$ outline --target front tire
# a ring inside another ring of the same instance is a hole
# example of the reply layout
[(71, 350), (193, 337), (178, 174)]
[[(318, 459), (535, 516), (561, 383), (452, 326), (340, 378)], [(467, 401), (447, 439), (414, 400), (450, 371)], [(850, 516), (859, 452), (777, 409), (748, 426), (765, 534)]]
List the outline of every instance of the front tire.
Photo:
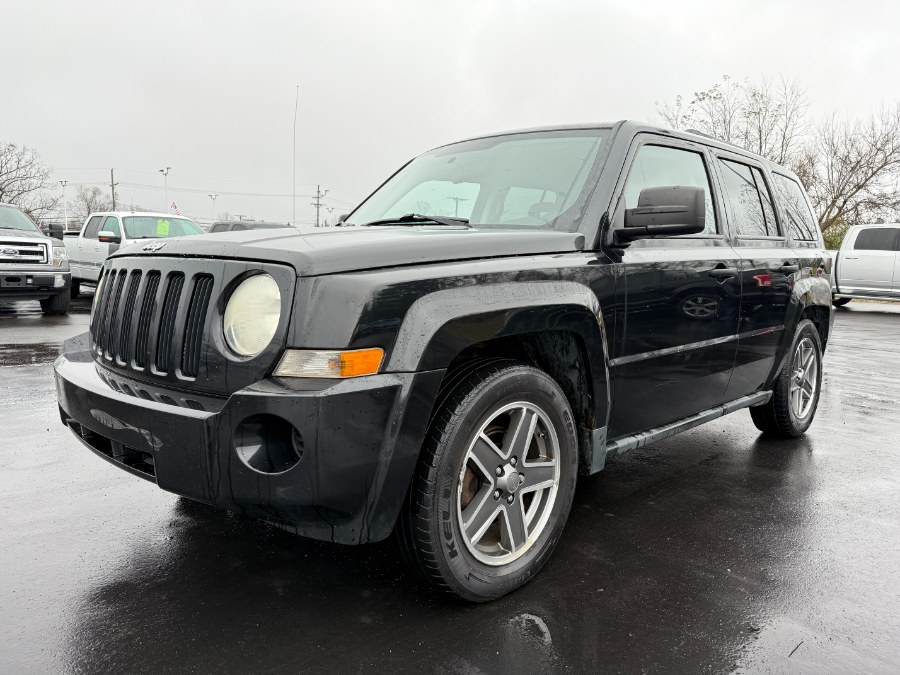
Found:
[(64, 315), (68, 313), (70, 301), (70, 295), (67, 290), (40, 301), (43, 315)]
[(772, 398), (765, 404), (750, 408), (751, 417), (757, 429), (768, 435), (785, 438), (794, 438), (803, 435), (812, 423), (817, 408), (822, 382), (822, 352), (820, 336), (814, 324), (807, 318), (799, 323), (791, 345), (789, 355), (774, 383)]
[(544, 565), (560, 537), (572, 503), (577, 475), (577, 442), (573, 417), (564, 393), (552, 378), (539, 369), (506, 361), (483, 365), (464, 377), (444, 399), (433, 418), (397, 530), (404, 556), (417, 572), (438, 587), (467, 600), (481, 602), (498, 598), (524, 585)]

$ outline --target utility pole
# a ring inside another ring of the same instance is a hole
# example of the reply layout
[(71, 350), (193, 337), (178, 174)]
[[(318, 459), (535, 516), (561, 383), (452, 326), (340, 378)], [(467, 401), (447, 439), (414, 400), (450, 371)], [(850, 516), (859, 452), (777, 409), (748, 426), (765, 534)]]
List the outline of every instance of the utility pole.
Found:
[(213, 205), (213, 214), (214, 218), (216, 217), (215, 210), (215, 200), (217, 199), (218, 195), (219, 194), (210, 194), (208, 195), (212, 201)]
[(114, 170), (112, 167), (110, 170), (110, 182), (112, 202), (112, 210), (115, 211), (116, 209), (116, 197), (115, 188), (117, 184), (114, 180)]
[(292, 192), (292, 226), (296, 226), (296, 138), (297, 116), (299, 97), (299, 84), (296, 85), (295, 104), (293, 134), (293, 169)]
[(68, 230), (67, 202), (66, 194), (66, 190), (67, 180), (60, 180), (59, 183), (61, 184), (63, 192), (64, 210), (64, 223), (63, 230), (64, 232)]
[(469, 198), (453, 197), (447, 197), (448, 200), (453, 200), (455, 203), (455, 208), (454, 217), (458, 217), (458, 210), (460, 201), (469, 201)]
[(165, 207), (164, 212), (169, 214), (169, 205), (167, 195), (167, 177), (171, 167), (166, 166), (165, 169), (159, 169), (159, 172), (163, 174), (164, 178), (164, 195)]
[(324, 204), (323, 200), (325, 196), (328, 192), (328, 190), (322, 191), (320, 185), (317, 185), (317, 188), (315, 196), (315, 201), (310, 204), (316, 207), (316, 221), (315, 226), (318, 227), (320, 226), (320, 211)]

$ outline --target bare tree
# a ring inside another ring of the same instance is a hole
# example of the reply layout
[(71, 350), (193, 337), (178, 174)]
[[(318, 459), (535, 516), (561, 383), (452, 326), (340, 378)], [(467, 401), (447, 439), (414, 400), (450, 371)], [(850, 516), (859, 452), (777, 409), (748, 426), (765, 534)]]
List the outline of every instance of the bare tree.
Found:
[(77, 217), (82, 223), (92, 213), (112, 210), (112, 203), (110, 198), (106, 196), (106, 193), (97, 186), (80, 186), (77, 191), (73, 199), (69, 204), (70, 213)]
[(39, 155), (35, 150), (11, 143), (0, 143), (0, 202), (12, 204), (19, 207), (37, 221), (56, 207), (60, 199), (51, 192), (55, 186), (51, 183), (52, 169), (43, 163)]
[(722, 82), (704, 91), (696, 92), (689, 101), (679, 95), (672, 104), (657, 104), (657, 111), (667, 125), (677, 129), (691, 128), (750, 150), (795, 171), (810, 195), (820, 227), (831, 245), (839, 244), (841, 236), (849, 225), (881, 218), (895, 219), (900, 211), (900, 105), (875, 111), (865, 121), (830, 115), (814, 125), (808, 119), (806, 94), (797, 82), (783, 79), (775, 84), (767, 80), (757, 83), (746, 80), (737, 83), (726, 76)]
[(900, 210), (900, 104), (892, 108), (883, 108), (874, 112), (866, 120), (853, 120), (831, 115), (818, 126), (798, 173), (803, 179), (814, 205), (822, 231), (826, 233), (835, 228), (881, 218), (894, 219)]
[(695, 92), (689, 102), (682, 96), (676, 97), (674, 104), (657, 104), (657, 111), (667, 125), (676, 129), (694, 129), (719, 139), (745, 148), (781, 164), (792, 164), (795, 156), (800, 150), (808, 129), (806, 114), (807, 102), (805, 92), (796, 81), (782, 79), (774, 85), (769, 79), (756, 83), (747, 80), (737, 82), (726, 75), (721, 82), (706, 90)]

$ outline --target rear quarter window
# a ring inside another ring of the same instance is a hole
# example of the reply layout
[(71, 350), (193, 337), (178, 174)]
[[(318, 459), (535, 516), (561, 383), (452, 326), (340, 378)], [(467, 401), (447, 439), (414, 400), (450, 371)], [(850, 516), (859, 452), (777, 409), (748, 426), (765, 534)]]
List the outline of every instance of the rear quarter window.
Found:
[(804, 190), (795, 180), (779, 174), (773, 174), (773, 180), (776, 193), (786, 219), (790, 237), (795, 241), (808, 242), (813, 242), (821, 245), (822, 241), (817, 222), (809, 206)]

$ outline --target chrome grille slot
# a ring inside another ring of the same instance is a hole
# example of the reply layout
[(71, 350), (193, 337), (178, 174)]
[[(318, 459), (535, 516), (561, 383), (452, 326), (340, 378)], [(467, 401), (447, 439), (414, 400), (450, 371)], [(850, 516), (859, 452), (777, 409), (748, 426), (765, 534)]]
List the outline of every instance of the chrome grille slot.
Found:
[(119, 312), (120, 301), (127, 277), (127, 270), (120, 270), (116, 276), (114, 285), (116, 286), (110, 297), (110, 304), (105, 319), (104, 341), (102, 342), (103, 354), (108, 360), (114, 358), (114, 349), (118, 344)]
[(160, 271), (152, 271), (148, 273), (142, 301), (135, 341), (134, 361), (137, 368), (145, 368), (149, 360), (149, 345), (150, 325), (155, 309), (157, 292), (161, 277)]
[(126, 365), (129, 361), (131, 357), (131, 331), (132, 321), (135, 310), (137, 294), (142, 278), (142, 272), (139, 270), (134, 270), (131, 274), (123, 309), (119, 334), (119, 341), (116, 358), (117, 362), (121, 365)]
[(162, 311), (159, 326), (156, 354), (156, 369), (163, 374), (169, 372), (172, 360), (171, 354), (175, 329), (175, 322), (184, 282), (184, 274), (177, 272), (169, 275), (165, 294), (162, 305)]
[(214, 283), (213, 276), (202, 274), (195, 277), (184, 332), (181, 365), (182, 374), (187, 377), (196, 377), (199, 371), (199, 366), (203, 335), (203, 330)]

